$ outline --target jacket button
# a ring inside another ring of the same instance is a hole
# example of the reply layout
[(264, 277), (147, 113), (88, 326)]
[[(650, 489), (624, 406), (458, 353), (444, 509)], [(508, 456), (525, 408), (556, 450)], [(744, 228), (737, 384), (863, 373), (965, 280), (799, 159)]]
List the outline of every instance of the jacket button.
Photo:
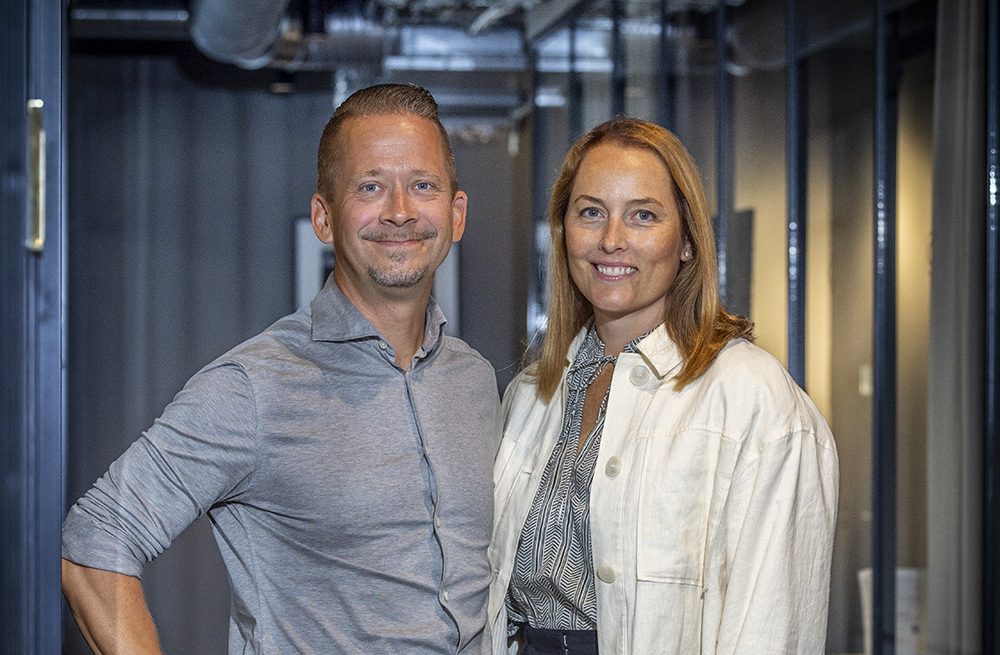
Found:
[(639, 387), (645, 384), (649, 377), (649, 370), (644, 366), (640, 365), (633, 368), (630, 373), (630, 380), (633, 385)]
[(606, 463), (605, 472), (608, 477), (613, 478), (619, 474), (621, 470), (621, 462), (619, 458), (613, 455)]
[(596, 572), (599, 579), (606, 583), (613, 583), (616, 578), (616, 574), (612, 566), (606, 563), (599, 565)]

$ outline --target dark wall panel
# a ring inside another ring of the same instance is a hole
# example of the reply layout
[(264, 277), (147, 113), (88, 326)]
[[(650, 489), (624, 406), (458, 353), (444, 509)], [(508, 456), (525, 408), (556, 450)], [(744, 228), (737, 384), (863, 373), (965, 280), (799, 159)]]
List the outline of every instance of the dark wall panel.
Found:
[(525, 323), (530, 245), (528, 208), (518, 204), (519, 197), (514, 187), (523, 186), (515, 171), (514, 158), (509, 152), (506, 133), (501, 133), (484, 143), (470, 143), (456, 137), (453, 144), (461, 187), (470, 197), (466, 232), (461, 242), (460, 259), (460, 304), (462, 337), (494, 364), (501, 392), (521, 367), (526, 332)]
[[(200, 88), (184, 77), (170, 59), (73, 57), (69, 72), (69, 353), (68, 502), (74, 502), (155, 417), (199, 367), (294, 309), (292, 217), (307, 213), (316, 175), (315, 155), (319, 134), (332, 109), (328, 94), (272, 95), (263, 91)], [(225, 572), (206, 519), (201, 520), (145, 571), (143, 578), (166, 652), (212, 654), (226, 651), (229, 603)], [(88, 653), (75, 627), (67, 630), (67, 653)]]

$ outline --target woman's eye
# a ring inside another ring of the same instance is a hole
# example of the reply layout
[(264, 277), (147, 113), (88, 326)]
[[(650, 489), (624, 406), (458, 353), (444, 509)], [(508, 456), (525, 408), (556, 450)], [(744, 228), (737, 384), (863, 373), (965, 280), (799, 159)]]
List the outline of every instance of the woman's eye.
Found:
[(655, 214), (647, 210), (639, 210), (636, 215), (637, 219), (641, 221), (649, 221), (655, 219)]
[(595, 218), (600, 217), (600, 211), (595, 208), (585, 208), (582, 213), (583, 216), (589, 218)]

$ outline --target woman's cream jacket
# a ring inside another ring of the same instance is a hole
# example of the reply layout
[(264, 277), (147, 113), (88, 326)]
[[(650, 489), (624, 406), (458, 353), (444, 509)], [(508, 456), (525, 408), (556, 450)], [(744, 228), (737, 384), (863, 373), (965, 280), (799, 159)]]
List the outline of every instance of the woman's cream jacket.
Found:
[[(825, 644), (832, 550), (838, 492), (838, 460), (833, 437), (821, 413), (774, 358), (743, 339), (728, 344), (705, 374), (678, 392), (671, 381), (682, 363), (677, 349), (662, 326), (639, 343), (640, 354), (622, 353), (615, 367), (590, 498), (591, 538), (597, 589), (599, 654), (603, 655), (823, 653)], [(522, 374), (509, 385), (504, 398), (505, 429), (495, 466), (495, 529), (489, 556), (495, 573), (488, 605), (496, 655), (517, 650), (507, 644), (504, 600), (522, 527), (562, 425), (566, 379), (548, 404), (538, 399), (533, 379)], [(580, 333), (567, 356), (572, 362), (584, 333)]]

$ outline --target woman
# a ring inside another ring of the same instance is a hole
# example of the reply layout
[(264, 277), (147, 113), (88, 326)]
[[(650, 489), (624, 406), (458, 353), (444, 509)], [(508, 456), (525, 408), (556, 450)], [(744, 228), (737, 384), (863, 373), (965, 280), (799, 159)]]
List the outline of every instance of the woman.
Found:
[(504, 397), (505, 427), (495, 469), (495, 527), (490, 559), (496, 572), (489, 608), (496, 655), (504, 652), (645, 655), (668, 653), (821, 653), (824, 649), (831, 555), (838, 488), (838, 462), (833, 438), (821, 414), (775, 359), (749, 343), (752, 324), (723, 310), (718, 297), (714, 240), (701, 181), (685, 148), (670, 132), (642, 120), (618, 119), (602, 124), (580, 139), (568, 153), (550, 200), (552, 286), (547, 334), (541, 358), (512, 382)]

